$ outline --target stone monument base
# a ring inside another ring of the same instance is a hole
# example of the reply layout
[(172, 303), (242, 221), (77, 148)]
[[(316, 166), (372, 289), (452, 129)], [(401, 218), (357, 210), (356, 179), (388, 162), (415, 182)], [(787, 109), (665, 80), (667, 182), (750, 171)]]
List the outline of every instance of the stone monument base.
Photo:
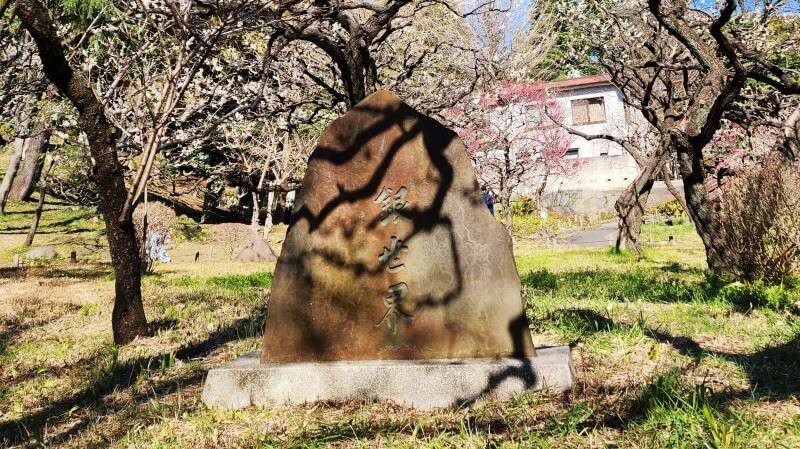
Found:
[(505, 400), (529, 390), (548, 389), (562, 391), (571, 389), (575, 375), (569, 346), (537, 348), (537, 357), (526, 358), (478, 359), (398, 360), (264, 364), (259, 362), (259, 353), (253, 351), (209, 372), (201, 399), (209, 406), (225, 409), (239, 409), (253, 405), (262, 406), (268, 403), (282, 403), (299, 404), (320, 400), (344, 401), (354, 399), (373, 401), (391, 400), (397, 403), (422, 409), (452, 406), (472, 405), (490, 399)]

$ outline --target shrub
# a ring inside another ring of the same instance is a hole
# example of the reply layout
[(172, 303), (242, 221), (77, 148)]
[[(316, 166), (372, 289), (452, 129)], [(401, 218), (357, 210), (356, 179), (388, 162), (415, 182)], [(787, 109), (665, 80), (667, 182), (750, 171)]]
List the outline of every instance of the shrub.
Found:
[[(159, 201), (150, 201), (147, 207), (147, 229), (148, 233), (153, 232), (165, 233), (169, 227), (170, 223), (175, 219), (176, 215), (173, 209), (164, 203)], [(144, 204), (140, 203), (133, 212), (133, 220), (137, 236), (143, 242), (143, 230)]]
[(185, 215), (181, 215), (170, 222), (170, 228), (174, 229), (174, 237), (177, 242), (190, 241), (204, 241), (208, 236), (208, 235), (197, 222)]
[(531, 198), (525, 197), (511, 204), (511, 208), (512, 214), (516, 216), (521, 216), (536, 215), (537, 211), (536, 202)]
[(160, 201), (153, 201), (148, 203), (147, 210), (147, 235), (145, 237), (144, 222), (144, 203), (140, 203), (135, 209), (133, 213), (133, 222), (137, 239), (140, 245), (140, 257), (143, 273), (148, 273), (152, 272), (153, 264), (149, 259), (147, 250), (148, 246), (147, 238), (151, 233), (156, 232), (163, 234), (169, 229), (169, 224), (175, 217), (175, 213), (173, 209)]
[(720, 238), (724, 239), (726, 258), (721, 263), (726, 272), (741, 280), (752, 281), (761, 280), (771, 284), (779, 284), (787, 277), (800, 270), (800, 188), (800, 174), (778, 166), (759, 169), (742, 170), (722, 188), (720, 210)]
[(752, 308), (767, 308), (779, 310), (795, 309), (795, 302), (799, 299), (797, 291), (792, 289), (785, 285), (767, 286), (761, 281), (757, 281), (752, 283), (747, 283), (735, 282), (727, 285), (720, 289), (717, 297), (735, 306), (741, 310), (748, 310)]
[[(514, 218), (514, 234), (521, 236), (531, 236), (540, 233), (546, 221), (534, 215), (528, 215), (526, 216), (519, 216)], [(500, 220), (504, 220), (503, 216)]]
[(662, 202), (656, 204), (656, 210), (660, 215), (668, 217), (680, 217), (685, 215), (685, 211), (681, 205), (676, 199), (672, 198), (672, 199)]

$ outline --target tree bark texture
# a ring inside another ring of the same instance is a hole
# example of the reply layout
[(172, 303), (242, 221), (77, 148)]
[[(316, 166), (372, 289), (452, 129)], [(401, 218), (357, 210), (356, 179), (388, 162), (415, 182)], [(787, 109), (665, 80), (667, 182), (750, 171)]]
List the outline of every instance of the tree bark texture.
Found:
[(662, 145), (642, 168), (639, 174), (615, 202), (615, 209), (620, 220), (620, 227), (616, 244), (617, 251), (623, 247), (641, 253), (641, 247), (639, 240), (644, 209), (655, 179), (669, 157), (668, 147)]
[(29, 136), (25, 141), (23, 153), (24, 158), (20, 168), (13, 181), (10, 193), (10, 197), (19, 201), (28, 201), (35, 190), (40, 178), (44, 164), (44, 157), (48, 149), (49, 141), (51, 131), (44, 123), (38, 122), (33, 127)]
[(202, 212), (201, 210), (200, 224), (204, 224), (207, 222), (209, 209), (210, 209), (210, 197), (209, 189), (206, 189), (204, 193), (203, 199)]
[(41, 184), (39, 190), (39, 196), (37, 206), (32, 223), (25, 241), (23, 246), (30, 247), (36, 234), (42, 213), (45, 199), (46, 191), (44, 184)]
[(251, 229), (254, 236), (257, 235), (260, 227), (259, 224), (259, 211), (260, 197), (259, 193), (254, 190), (251, 191), (252, 203), (253, 203), (251, 213)]
[(127, 193), (124, 178), (124, 170), (117, 157), (115, 137), (117, 129), (108, 121), (103, 107), (81, 74), (73, 70), (66, 59), (61, 40), (46, 10), (38, 0), (18, 0), (16, 12), (24, 27), (35, 40), (45, 75), (61, 94), (67, 97), (78, 111), (80, 128), (86, 134), (92, 159), (91, 176), (100, 191), (100, 206), (104, 215), (110, 252), (115, 273), (115, 300), (112, 316), (112, 325), (115, 344), (125, 344), (140, 336), (147, 336), (148, 330), (141, 296), (141, 269), (139, 257), (139, 247), (132, 223), (121, 224), (118, 219), (123, 209)]
[[(688, 213), (688, 207), (686, 202), (683, 196), (680, 192), (678, 188), (674, 186), (671, 181), (671, 174), (666, 164), (662, 168), (662, 174), (666, 188), (679, 204), (681, 205), (682, 209)], [(689, 219), (691, 222), (691, 218), (689, 215)]]
[(705, 181), (705, 171), (703, 167), (702, 147), (694, 148), (690, 140), (685, 136), (679, 136), (672, 137), (669, 144), (678, 156), (679, 165), (684, 185), (684, 191), (687, 207), (687, 211), (695, 224), (697, 232), (703, 242), (709, 267), (712, 271), (719, 272), (724, 270), (724, 263), (729, 255), (726, 249), (726, 243), (724, 238), (720, 233), (719, 216), (716, 205), (712, 203)]
[(654, 183), (653, 179), (649, 179), (643, 185), (641, 189), (637, 191), (630, 188), (626, 189), (618, 199), (615, 205), (620, 221), (616, 243), (616, 250), (625, 249), (641, 253), (641, 244), (639, 240), (643, 221), (644, 211), (646, 207), (648, 199)]
[(501, 192), (501, 204), (503, 209), (503, 213), (505, 221), (505, 228), (513, 242), (513, 214), (511, 208), (511, 194), (507, 193)]
[(1, 184), (0, 185), (0, 215), (5, 215), (5, 208), (13, 180), (16, 175), (22, 156), (24, 145), (24, 139), (20, 138), (16, 138), (14, 144), (14, 148), (10, 157), (8, 167)]
[(270, 184), (269, 188), (266, 192), (266, 203), (265, 207), (266, 211), (266, 216), (264, 221), (263, 238), (267, 238), (273, 226), (272, 206), (275, 198), (275, 190), (274, 185)]
[(800, 155), (800, 106), (798, 106), (787, 119), (782, 127), (782, 132), (776, 140), (768, 156), (767, 161), (767, 166), (776, 165), (788, 168), (791, 164), (797, 160)]
[(276, 192), (275, 200), (275, 213), (272, 220), (273, 224), (280, 224), (285, 222), (287, 217), (286, 218), (287, 208), (286, 204), (287, 198), (287, 192), (281, 190), (278, 192)]

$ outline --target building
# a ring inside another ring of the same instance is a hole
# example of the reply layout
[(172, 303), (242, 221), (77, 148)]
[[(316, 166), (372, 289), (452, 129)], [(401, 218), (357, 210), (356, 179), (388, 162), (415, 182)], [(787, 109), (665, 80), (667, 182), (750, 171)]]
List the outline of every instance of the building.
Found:
[[(604, 212), (614, 213), (614, 204), (620, 193), (627, 188), (639, 173), (639, 168), (633, 157), (619, 144), (603, 139), (587, 140), (574, 134), (571, 143), (564, 157), (581, 160), (577, 172), (569, 176), (556, 176), (548, 181), (542, 201), (545, 209), (562, 213), (592, 214)], [(541, 83), (535, 85), (557, 102), (562, 113), (564, 124), (587, 135), (608, 134), (623, 138), (646, 138), (647, 125), (639, 111), (625, 104), (622, 92), (612, 83), (608, 74)], [(653, 204), (672, 198), (663, 182), (659, 181), (655, 184), (648, 202)], [(682, 182), (675, 180), (674, 184), (682, 190)], [(528, 193), (523, 190), (520, 195)]]

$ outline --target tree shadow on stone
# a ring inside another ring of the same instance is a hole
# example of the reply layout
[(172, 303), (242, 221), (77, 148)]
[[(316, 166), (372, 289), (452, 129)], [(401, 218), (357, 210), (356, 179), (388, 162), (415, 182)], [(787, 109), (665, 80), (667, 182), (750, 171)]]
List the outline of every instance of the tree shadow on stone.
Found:
[[(454, 159), (456, 134), (435, 121), (402, 104), (394, 109), (359, 104), (349, 122), (336, 123), (324, 134), (312, 155), (276, 272), (276, 280), (273, 292), (284, 297), (302, 297), (306, 306), (284, 306), (281, 316), (303, 332), (303, 346), (321, 360), (335, 360), (326, 347), (340, 332), (338, 322), (345, 316), (374, 316), (374, 308), (382, 307), (380, 293), (375, 296), (376, 302), (364, 310), (356, 310), (355, 297), (363, 279), (379, 279), (387, 268), (379, 263), (377, 255), (353, 256), (348, 247), (361, 235), (392, 235), (411, 246), (418, 240), (428, 242), (435, 237), (437, 248), (428, 248), (448, 255), (437, 258), (437, 264), (425, 267), (427, 279), (444, 279), (437, 288), (414, 292), (413, 314), (419, 315), (429, 310), (448, 306), (465, 291), (465, 271), (475, 266), (465, 267), (462, 250), (465, 244), (456, 233), (458, 220), (470, 220), (470, 216), (453, 216), (452, 205), (445, 207), (446, 200), (470, 205), (465, 211), (489, 215), (483, 203), (465, 151), (462, 159)], [(385, 216), (371, 213), (356, 220), (354, 210), (378, 207), (365, 204), (379, 203), (380, 193), (389, 188), (414, 189), (414, 180), (423, 179), (426, 184), (431, 180), (431, 195), (416, 197), (394, 212), (404, 225), (401, 230), (387, 230)], [(274, 362), (307, 360), (300, 350), (286, 349), (287, 355), (262, 360)], [(423, 156), (413, 159), (400, 150), (411, 144), (422, 151)], [(473, 180), (465, 183), (464, 172), (456, 174), (454, 164), (464, 162)], [(331, 291), (328, 299), (312, 298), (316, 289)], [(303, 229), (298, 235), (314, 236), (316, 244), (309, 244), (310, 238), (292, 236), (296, 229)], [(480, 243), (501, 248), (506, 242), (486, 241)], [(379, 316), (372, 322), (376, 328), (383, 322)], [(289, 287), (283, 277), (290, 278), (293, 285)], [(438, 272), (446, 273), (446, 277), (435, 277)], [(410, 320), (413, 316), (400, 316)]]
[[(385, 132), (406, 118), (418, 118), (419, 120), (414, 126), (402, 129), (402, 137), (393, 142), (387, 153), (365, 183), (356, 189), (348, 190), (339, 187), (339, 195), (325, 204), (316, 215), (306, 207), (297, 210), (293, 216), (290, 228), (302, 220), (308, 223), (310, 232), (315, 231), (331, 214), (336, 208), (344, 204), (373, 198), (381, 185), (388, 169), (403, 146), (418, 136), (422, 136), (427, 152), (439, 175), (439, 183), (433, 199), (429, 206), (414, 205), (399, 212), (403, 219), (412, 221), (413, 227), (410, 240), (417, 234), (431, 231), (437, 227), (452, 228), (451, 219), (441, 213), (445, 197), (453, 182), (453, 167), (444, 154), (445, 149), (458, 137), (455, 133), (432, 132), (431, 129), (439, 130), (440, 124), (431, 118), (419, 114), (407, 107), (397, 111), (388, 111), (375, 108), (361, 108), (366, 112), (382, 116), (381, 120), (356, 135), (351, 143), (347, 143), (349, 150), (342, 152), (321, 147), (314, 151), (315, 158), (327, 161), (336, 165), (342, 165), (351, 161), (370, 140)], [(354, 269), (360, 274), (376, 274), (382, 270), (380, 266), (369, 271), (363, 264), (348, 266), (330, 254), (322, 253), (325, 258), (335, 266)], [(459, 278), (459, 282), (454, 291), (444, 295), (439, 302), (446, 303), (458, 294), (463, 279)], [(367, 230), (373, 230), (379, 226), (381, 218), (375, 217), (367, 223)], [(460, 267), (458, 252), (454, 251), (453, 262), (456, 267)], [(355, 233), (355, 227), (345, 231), (345, 235), (353, 237)], [(435, 303), (434, 298), (426, 298), (423, 303)], [(456, 245), (451, 233), (451, 246)], [(460, 277), (461, 270), (455, 270)]]
[(470, 407), (474, 405), (479, 401), (491, 396), (503, 383), (513, 380), (518, 380), (524, 385), (524, 389), (528, 390), (533, 388), (540, 382), (529, 358), (518, 356), (525, 353), (525, 344), (519, 337), (524, 332), (529, 332), (528, 320), (524, 314), (523, 314), (509, 324), (509, 332), (513, 338), (514, 351), (515, 357), (519, 364), (515, 366), (511, 366), (490, 375), (485, 386), (482, 391), (477, 394), (467, 397), (463, 397), (456, 399), (455, 404), (460, 407)]

